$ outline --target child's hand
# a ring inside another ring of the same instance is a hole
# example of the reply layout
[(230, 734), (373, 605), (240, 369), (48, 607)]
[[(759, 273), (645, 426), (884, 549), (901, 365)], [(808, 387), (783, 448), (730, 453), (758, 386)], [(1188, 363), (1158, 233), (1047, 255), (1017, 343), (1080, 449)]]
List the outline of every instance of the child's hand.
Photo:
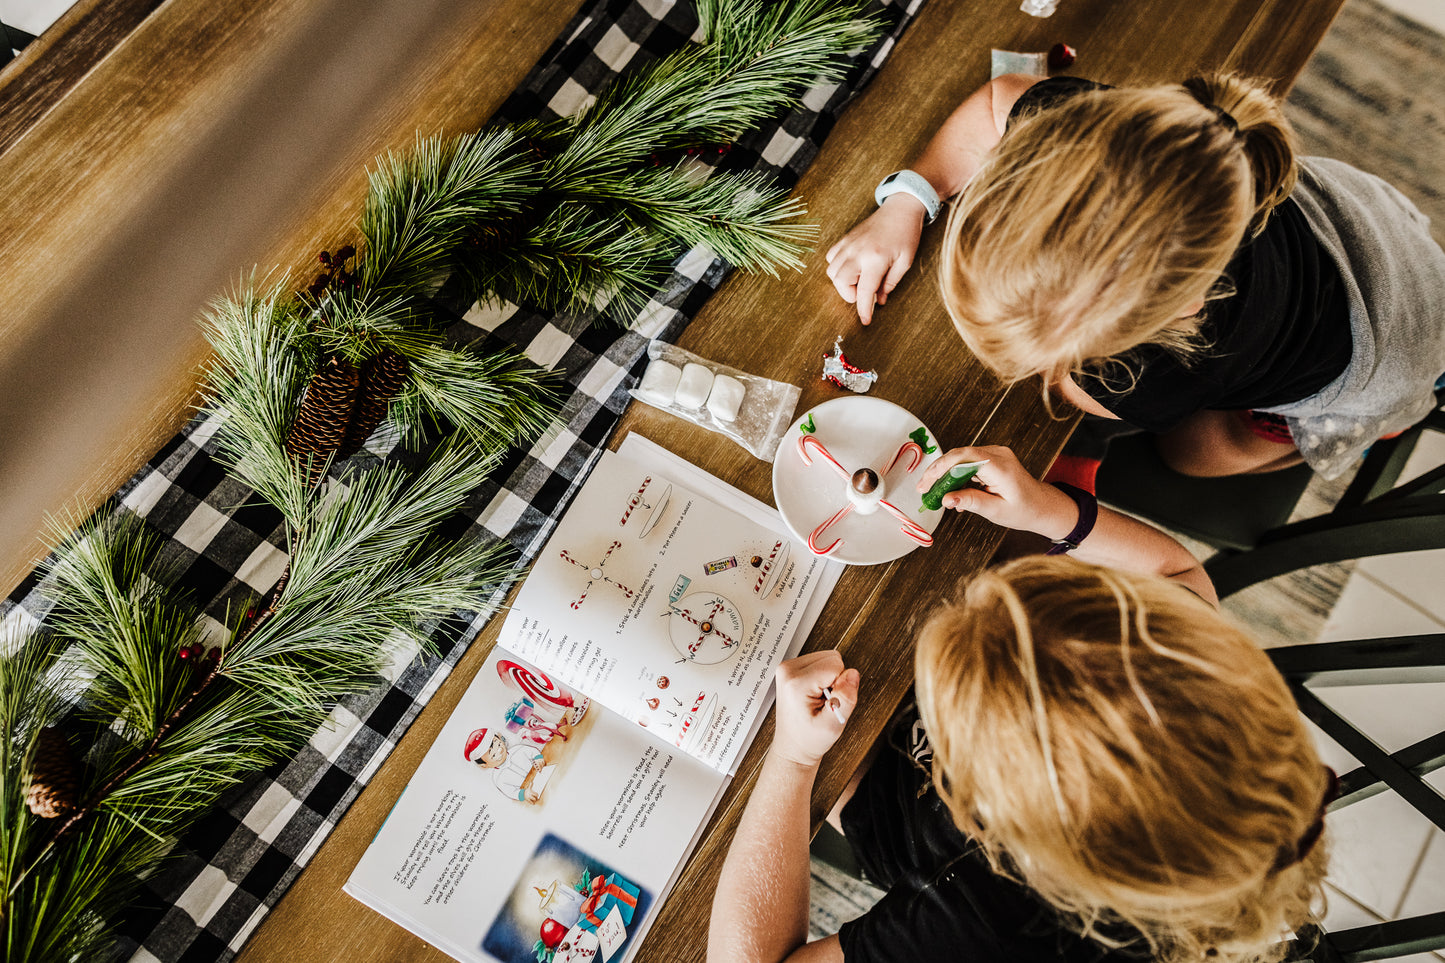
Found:
[[(845, 669), (840, 655), (835, 649), (811, 653), (782, 663), (777, 670), (777, 720), (772, 752), (776, 755), (810, 768), (816, 766), (841, 733), (847, 720), (857, 702), (859, 675), (856, 669)], [(824, 694), (824, 688), (832, 688), (831, 702)]]
[(1065, 537), (1078, 521), (1078, 506), (1069, 496), (1050, 485), (1034, 479), (1023, 467), (1010, 449), (998, 445), (952, 449), (931, 464), (917, 485), (919, 491), (925, 491), (945, 472), (956, 463), (986, 460), (972, 480), (981, 487), (967, 487), (945, 494), (942, 499), (944, 507), (974, 513), (1006, 528), (1037, 533), (1051, 539)]
[(907, 194), (895, 194), (887, 199), (871, 216), (856, 226), (830, 249), (826, 256), (829, 265), (826, 273), (845, 302), (856, 304), (861, 323), (871, 323), (874, 304), (883, 304), (911, 265), (919, 245), (926, 212), (921, 202)]

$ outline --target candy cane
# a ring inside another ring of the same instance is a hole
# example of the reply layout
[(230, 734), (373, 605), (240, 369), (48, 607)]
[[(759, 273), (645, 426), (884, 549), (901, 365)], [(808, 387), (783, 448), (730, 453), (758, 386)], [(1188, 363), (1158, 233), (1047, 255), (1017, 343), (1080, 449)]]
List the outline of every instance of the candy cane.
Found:
[(638, 505), (642, 503), (642, 496), (648, 486), (652, 480), (650, 476), (645, 476), (638, 490), (633, 495), (629, 497), (626, 509), (622, 515), (619, 523), (620, 527), (625, 525), (632, 512)]
[(836, 539), (826, 548), (820, 549), (817, 544), (819, 538), (825, 530), (842, 520), (853, 509), (850, 501), (832, 516), (812, 531), (807, 542), (809, 548), (815, 555), (824, 556), (832, 554), (842, 543), (842, 539)]
[(757, 594), (761, 592), (764, 583), (780, 550), (784, 543), (781, 541), (776, 541), (770, 554), (761, 566), (759, 576), (753, 590)]
[(911, 456), (909, 465), (905, 473), (912, 473), (919, 465), (923, 458), (923, 452), (921, 448), (916, 442), (908, 441), (901, 446), (887, 465), (882, 471), (882, 475), (886, 476), (903, 455), (907, 451)]
[(849, 480), (851, 475), (831, 454), (823, 444), (812, 434), (801, 435), (797, 444), (797, 449), (804, 464), (810, 466), (814, 463), (808, 450), (810, 446), (816, 449), (816, 452), (824, 458), (840, 477)]
[(898, 508), (886, 500), (880, 500), (879, 505), (894, 515), (903, 523), (900, 529), (900, 533), (926, 547), (933, 545), (933, 539), (930, 533), (919, 525)]

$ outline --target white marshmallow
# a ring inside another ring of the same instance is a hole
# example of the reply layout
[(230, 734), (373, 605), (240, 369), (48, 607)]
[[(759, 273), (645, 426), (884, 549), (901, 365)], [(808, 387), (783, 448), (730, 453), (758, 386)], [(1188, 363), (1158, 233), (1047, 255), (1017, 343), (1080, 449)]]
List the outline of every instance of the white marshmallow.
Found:
[(644, 373), (637, 392), (649, 403), (662, 407), (670, 406), (674, 399), (682, 372), (676, 365), (660, 360), (653, 360), (649, 364)]
[(684, 366), (676, 391), (674, 402), (677, 406), (690, 409), (700, 408), (708, 397), (713, 385), (714, 375), (707, 367), (694, 363), (689, 363)]
[(882, 478), (880, 477), (874, 490), (866, 493), (858, 491), (850, 481), (845, 487), (846, 496), (853, 506), (853, 512), (862, 515), (870, 515), (876, 512), (880, 506), (881, 501), (886, 497), (886, 487)]
[(732, 377), (720, 374), (716, 376), (710, 393), (707, 400), (707, 408), (714, 418), (726, 422), (733, 422), (736, 418), (745, 394), (745, 387), (740, 381)]

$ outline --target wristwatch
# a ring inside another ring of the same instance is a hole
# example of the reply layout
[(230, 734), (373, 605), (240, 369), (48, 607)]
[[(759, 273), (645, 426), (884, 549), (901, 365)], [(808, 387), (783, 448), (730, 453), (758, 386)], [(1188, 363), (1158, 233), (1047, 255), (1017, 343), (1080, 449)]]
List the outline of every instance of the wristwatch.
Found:
[(875, 202), (880, 205), (893, 194), (904, 193), (911, 195), (924, 205), (929, 223), (935, 220), (940, 210), (942, 202), (938, 194), (926, 179), (914, 171), (905, 169), (893, 173), (884, 178), (875, 189)]

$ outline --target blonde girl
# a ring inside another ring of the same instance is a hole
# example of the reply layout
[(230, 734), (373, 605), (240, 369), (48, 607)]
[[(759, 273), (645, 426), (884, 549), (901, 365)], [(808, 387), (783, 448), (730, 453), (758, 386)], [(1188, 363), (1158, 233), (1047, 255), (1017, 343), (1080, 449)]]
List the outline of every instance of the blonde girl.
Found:
[(918, 179), (895, 180), (878, 210), (829, 251), (829, 276), (866, 324), (912, 263), (930, 203), (957, 195), (945, 231), (940, 276), (947, 311), (970, 349), (1007, 382), (1039, 375), (1054, 393), (1087, 412), (1160, 433), (1160, 452), (1179, 470), (1199, 476), (1273, 470), (1304, 460), (1326, 475), (1337, 475), (1376, 438), (1412, 424), (1433, 407), (1433, 383), (1445, 368), (1445, 326), (1437, 308), (1445, 294), (1445, 258), (1418, 209), (1382, 181), (1335, 161), (1295, 157), (1292, 134), (1276, 100), (1260, 85), (1236, 77), (1214, 76), (1141, 89), (1110, 88), (1078, 79), (1009, 77), (992, 81), (959, 108), (912, 167)]
[[(835, 652), (814, 652), (779, 668), (775, 737), (718, 881), (709, 933), (709, 960), (733, 963), (874, 963), (930, 959), (1009, 963), (1148, 959), (1177, 963), (1242, 963), (1280, 958), (1283, 937), (1305, 925), (1320, 898), (1327, 854), (1320, 840), (1333, 777), (1322, 766), (1286, 685), (1251, 638), (1215, 611), (1212, 593), (1182, 549), (1154, 529), (1104, 510), (1073, 558), (1030, 556), (981, 575), (931, 617), (916, 638), (916, 711), (903, 714), (889, 729), (835, 813), (870, 879), (888, 892), (871, 910), (825, 940), (807, 942), (809, 801), (816, 768), (857, 701), (860, 678)], [(1074, 523), (1073, 504), (1026, 474), (1006, 448), (956, 450), (945, 462), (987, 454), (992, 469), (982, 490), (958, 493), (953, 506), (1056, 539)]]

